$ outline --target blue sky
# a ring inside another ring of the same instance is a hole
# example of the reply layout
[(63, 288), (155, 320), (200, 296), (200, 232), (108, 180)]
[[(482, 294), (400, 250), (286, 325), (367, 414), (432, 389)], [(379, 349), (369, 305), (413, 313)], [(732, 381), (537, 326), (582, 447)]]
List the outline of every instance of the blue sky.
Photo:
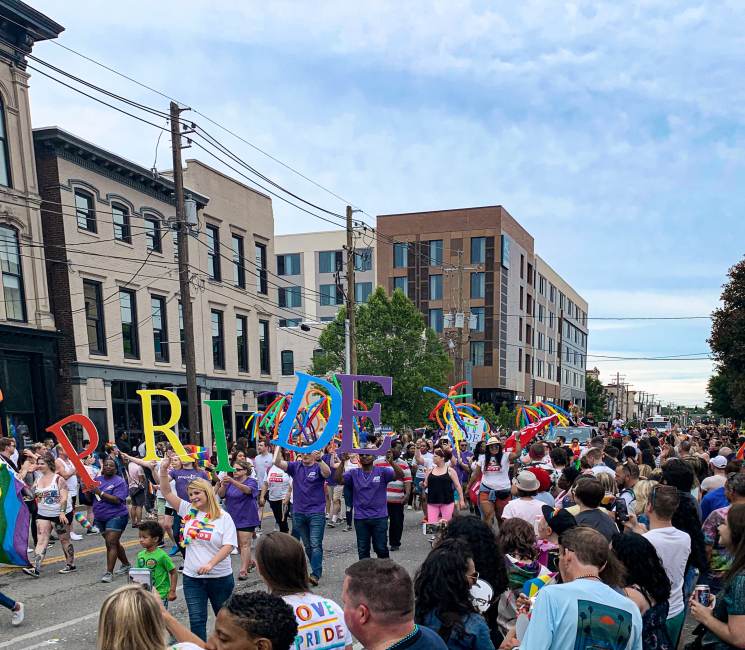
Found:
[[(34, 5), (67, 27), (60, 41), (192, 105), (372, 214), (502, 203), (535, 237), (537, 251), (589, 301), (591, 316), (706, 315), (716, 306), (727, 268), (742, 258), (745, 148), (745, 88), (741, 81), (745, 5), (738, 2), (548, 2), (239, 2), (130, 2), (122, 3), (38, 1)], [(157, 131), (109, 111), (32, 73), (31, 97), (34, 126), (56, 124), (149, 167), (155, 158)], [(709, 321), (591, 322), (590, 354), (629, 356), (656, 356), (706, 352)], [(590, 358), (605, 379), (619, 370), (633, 386), (677, 403), (703, 403), (711, 364), (706, 361), (611, 361)], [(40, 44), (35, 54), (68, 70), (151, 105), (166, 109), (166, 100), (114, 76), (50, 44)], [(304, 196), (341, 211), (342, 203), (226, 135), (224, 142), (251, 163)], [(274, 201), (277, 233), (332, 227)], [(158, 149), (158, 166), (169, 165), (169, 142), (164, 136)]]

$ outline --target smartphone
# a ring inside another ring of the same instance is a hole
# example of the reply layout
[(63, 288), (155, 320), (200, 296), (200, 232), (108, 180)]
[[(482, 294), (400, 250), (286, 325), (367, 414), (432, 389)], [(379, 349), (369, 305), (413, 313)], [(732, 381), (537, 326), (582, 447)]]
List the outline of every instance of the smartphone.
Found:
[(148, 591), (152, 591), (153, 587), (152, 580), (152, 575), (150, 570), (146, 568), (130, 568), (128, 582), (140, 584)]
[(616, 523), (621, 527), (624, 523), (628, 521), (629, 517), (628, 513), (627, 504), (623, 498), (617, 498), (614, 507)]

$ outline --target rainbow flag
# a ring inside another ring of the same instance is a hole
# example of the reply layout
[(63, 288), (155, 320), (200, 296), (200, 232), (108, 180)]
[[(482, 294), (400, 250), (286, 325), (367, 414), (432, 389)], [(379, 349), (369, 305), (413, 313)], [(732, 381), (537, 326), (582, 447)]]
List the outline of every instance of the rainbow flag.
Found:
[(16, 478), (5, 463), (0, 463), (0, 563), (25, 567), (30, 566), (27, 557), (27, 548), (30, 519), (29, 510), (23, 502), (21, 494), (24, 484)]

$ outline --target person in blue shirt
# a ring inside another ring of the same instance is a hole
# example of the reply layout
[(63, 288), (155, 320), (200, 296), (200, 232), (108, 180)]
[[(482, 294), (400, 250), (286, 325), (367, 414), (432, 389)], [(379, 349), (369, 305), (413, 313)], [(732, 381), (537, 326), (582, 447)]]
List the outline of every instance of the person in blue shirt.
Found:
[(458, 539), (446, 539), (431, 551), (417, 572), (414, 582), (415, 606), (414, 620), (419, 624), (428, 627), (439, 635), (449, 650), (494, 650), (489, 628), (485, 620), (476, 610), (471, 599), (470, 590), (478, 579), (471, 549), (465, 541)]
[(724, 485), (706, 493), (700, 503), (702, 520), (704, 522), (711, 512), (725, 506), (729, 505)]
[(615, 650), (642, 650), (642, 619), (637, 605), (617, 590), (622, 586), (623, 567), (610, 549), (606, 539), (600, 532), (586, 526), (579, 526), (565, 532), (560, 539), (559, 567), (564, 584), (544, 586), (537, 594), (530, 621), (519, 646), (531, 650), (553, 650), (605, 648)]

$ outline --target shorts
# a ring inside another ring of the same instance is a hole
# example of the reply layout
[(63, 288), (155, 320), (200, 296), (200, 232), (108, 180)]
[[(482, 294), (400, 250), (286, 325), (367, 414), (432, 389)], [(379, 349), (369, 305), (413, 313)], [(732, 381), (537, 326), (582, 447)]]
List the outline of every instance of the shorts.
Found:
[(329, 487), (333, 487), (332, 496), (333, 500), (341, 500), (343, 495), (343, 489), (344, 489), (343, 485), (335, 485)]
[(178, 512), (174, 509), (166, 505), (164, 514), (167, 516), (176, 517)]
[(164, 516), (166, 513), (166, 505), (167, 503), (164, 497), (156, 497), (156, 511), (158, 516)]
[(91, 492), (81, 491), (78, 498), (80, 505), (89, 506), (93, 506), (94, 499)]
[(415, 477), (413, 480), (414, 486), (414, 492), (421, 495), (423, 492), (422, 483), (423, 485), (424, 478)]
[(121, 516), (112, 517), (104, 520), (97, 518), (94, 519), (94, 525), (103, 533), (108, 530), (118, 531), (120, 532), (125, 530), (129, 519), (129, 515), (119, 515)]
[[(48, 521), (52, 523), (55, 531), (58, 534), (64, 534), (67, 529), (67, 525), (61, 523), (59, 516), (53, 516), (37, 515), (36, 520)], [(68, 522), (68, 526), (72, 520), (73, 511), (69, 511), (66, 515)]]
[[(479, 489), (479, 501), (488, 501), (492, 502), (508, 500), (511, 496), (511, 492), (510, 489), (500, 490), (494, 490), (481, 485)], [(488, 494), (489, 495), (485, 498), (481, 495)]]
[(236, 530), (240, 532), (247, 532), (251, 533), (255, 532), (256, 528), (256, 526), (251, 526), (249, 527), (237, 527)]
[(144, 488), (139, 487), (137, 488), (130, 488), (129, 493), (131, 500), (131, 505), (135, 507), (143, 507), (146, 502), (146, 496), (147, 494)]

